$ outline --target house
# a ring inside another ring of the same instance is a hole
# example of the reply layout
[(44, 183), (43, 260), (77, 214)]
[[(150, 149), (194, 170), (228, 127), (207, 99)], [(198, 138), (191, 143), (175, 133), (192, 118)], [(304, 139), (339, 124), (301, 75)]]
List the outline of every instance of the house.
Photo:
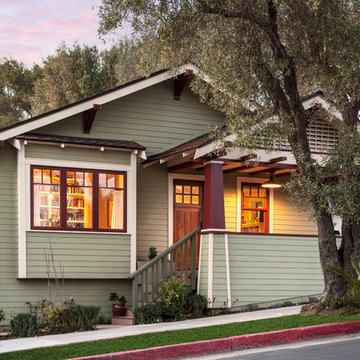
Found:
[[(285, 182), (296, 165), (292, 155), (286, 144), (276, 152), (268, 153), (260, 149), (251, 155), (245, 150), (235, 149), (214, 159), (206, 157), (216, 146), (209, 136), (210, 129), (224, 124), (224, 116), (201, 103), (188, 87), (189, 78), (199, 70), (193, 64), (186, 64), (176, 72), (164, 70), (100, 94), (25, 121), (0, 129), (0, 308), (5, 309), (8, 324), (11, 316), (28, 310), (28, 304), (50, 297), (54, 300), (74, 299), (77, 303), (100, 305), (104, 314), (110, 316), (109, 292), (117, 292), (129, 299), (145, 295), (142, 289), (138, 294), (138, 286), (148, 286), (149, 279), (161, 277), (160, 268), (152, 265), (153, 276), (140, 271), (140, 279), (133, 276), (139, 260), (147, 260), (149, 247), (154, 246), (160, 254), (203, 223), (193, 249), (197, 260), (188, 260), (190, 252), (187, 245), (176, 250), (178, 255), (165, 255), (162, 267), (176, 272), (181, 261), (198, 269), (192, 280), (200, 293), (210, 299), (210, 306), (228, 306), (270, 302), (322, 293), (323, 281), (318, 258), (316, 225), (310, 221), (306, 211), (299, 211), (290, 203), (284, 189), (265, 189), (260, 185), (269, 180), (269, 174), (275, 175), (278, 182)], [(329, 110), (319, 92), (303, 100), (305, 109), (319, 109), (319, 117), (308, 125), (308, 133), (312, 149), (319, 156), (337, 141), (336, 125), (322, 120), (321, 111)], [(58, 286), (48, 286), (48, 279), (58, 279)]]

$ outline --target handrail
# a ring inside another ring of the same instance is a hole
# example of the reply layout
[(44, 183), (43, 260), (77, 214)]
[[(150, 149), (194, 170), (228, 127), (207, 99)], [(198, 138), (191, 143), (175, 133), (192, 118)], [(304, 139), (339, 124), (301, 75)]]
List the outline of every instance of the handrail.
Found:
[(151, 267), (151, 266), (159, 261), (164, 257), (168, 255), (179, 247), (188, 240), (194, 235), (202, 229), (199, 227), (194, 230), (168, 248), (166, 250), (144, 265), (129, 276), (128, 279), (133, 279), (144, 271)]
[[(202, 228), (198, 227), (157, 256), (130, 275), (128, 279), (132, 280), (132, 305), (134, 314), (132, 323), (136, 324), (136, 312), (140, 301), (140, 306), (146, 304), (150, 301), (152, 302), (157, 301), (159, 294), (159, 286), (161, 279), (166, 282), (170, 276), (180, 276), (187, 280), (190, 279), (190, 290), (196, 290), (196, 256), (197, 252), (196, 235)], [(140, 291), (140, 300), (139, 297), (139, 289)], [(190, 268), (189, 265), (189, 258), (190, 260)]]

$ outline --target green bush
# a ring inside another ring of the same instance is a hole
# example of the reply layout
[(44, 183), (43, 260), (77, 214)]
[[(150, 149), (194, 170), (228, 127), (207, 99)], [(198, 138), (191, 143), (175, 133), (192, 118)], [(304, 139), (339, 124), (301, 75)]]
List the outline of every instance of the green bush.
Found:
[(144, 324), (157, 323), (162, 321), (163, 317), (163, 307), (162, 303), (158, 302), (156, 303), (152, 303), (145, 305), (144, 305), (137, 309), (134, 313), (136, 319), (136, 323), (139, 324)]
[(43, 319), (43, 326), (45, 331), (50, 334), (54, 334), (67, 333), (71, 331), (70, 320), (66, 310), (61, 307), (57, 305), (55, 306), (48, 306), (44, 308), (42, 313)]
[(92, 330), (96, 324), (99, 316), (100, 308), (99, 306), (93, 306), (75, 305), (65, 309), (65, 310), (71, 331), (85, 331)]
[(207, 315), (207, 300), (204, 296), (197, 294), (191, 294), (187, 296), (185, 296), (185, 312), (192, 318), (199, 318), (203, 317)]
[(40, 329), (40, 325), (38, 322), (37, 316), (35, 314), (27, 313), (20, 313), (13, 318), (10, 322), (10, 337), (14, 338), (21, 337), (30, 337), (34, 336), (38, 333)]
[(5, 313), (3, 309), (0, 309), (0, 322), (4, 320), (5, 318)]
[(159, 298), (162, 303), (163, 307), (163, 317), (172, 319), (177, 320), (183, 320), (190, 317), (185, 312), (185, 302), (184, 291), (185, 287), (184, 278), (177, 280), (175, 276), (172, 276), (168, 282), (162, 280), (160, 281)]

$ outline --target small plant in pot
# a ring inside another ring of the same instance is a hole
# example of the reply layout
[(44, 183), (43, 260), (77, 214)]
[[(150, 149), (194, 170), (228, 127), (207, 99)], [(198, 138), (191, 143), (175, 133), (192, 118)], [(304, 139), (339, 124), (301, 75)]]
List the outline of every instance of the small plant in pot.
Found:
[(125, 316), (126, 314), (126, 298), (123, 296), (118, 296), (117, 293), (110, 293), (109, 301), (111, 301), (113, 302), (112, 307), (113, 316)]

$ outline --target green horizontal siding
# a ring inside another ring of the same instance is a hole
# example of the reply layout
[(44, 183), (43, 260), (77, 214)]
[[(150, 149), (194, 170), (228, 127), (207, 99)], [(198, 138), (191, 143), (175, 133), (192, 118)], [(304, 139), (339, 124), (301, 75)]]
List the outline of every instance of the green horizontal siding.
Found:
[(229, 235), (229, 249), (231, 292), (232, 300), (238, 299), (236, 305), (267, 302), (322, 293), (323, 288), (323, 278), (319, 260), (317, 237), (249, 235)]
[(161, 83), (122, 98), (103, 105), (101, 111), (97, 112), (90, 134), (83, 134), (83, 118), (80, 114), (35, 131), (39, 133), (46, 134), (69, 135), (83, 137), (124, 140), (133, 140), (147, 147), (147, 155), (165, 150), (204, 133), (223, 123), (224, 119), (223, 115), (210, 109), (206, 104), (201, 104), (197, 96), (195, 96), (187, 86), (182, 93), (180, 102), (173, 99), (174, 81), (165, 81)]
[[(57, 233), (35, 231), (37, 232), (27, 232), (27, 278), (47, 278), (49, 270), (51, 274), (50, 277), (54, 275), (53, 262), (59, 275), (61, 266), (65, 279), (115, 279), (126, 278), (130, 273), (130, 235), (116, 234), (91, 234), (75, 232)], [(54, 261), (49, 263), (49, 257), (44, 254), (52, 254)]]
[(137, 195), (137, 255), (139, 259), (147, 260), (149, 252), (149, 247), (154, 246), (159, 253), (165, 250), (168, 246), (168, 172), (165, 166), (155, 165), (144, 169), (139, 163), (137, 178), (138, 178)]
[(56, 160), (75, 161), (94, 162), (126, 165), (130, 165), (131, 152), (127, 151), (108, 150), (102, 151), (98, 149), (70, 147), (70, 146), (64, 148), (54, 145), (32, 144), (28, 144), (25, 148), (25, 156), (29, 158), (52, 159)]
[(214, 234), (213, 247), (213, 291), (212, 295), (215, 300), (214, 305), (216, 307), (226, 307), (227, 303), (230, 299), (227, 298), (227, 288), (226, 267), (225, 244), (225, 235)]
[(201, 260), (199, 265), (200, 271), (199, 290), (198, 288), (199, 293), (207, 298), (208, 296), (208, 279), (209, 273), (208, 275), (209, 253), (209, 236), (210, 235), (206, 234), (205, 235), (201, 235)]

